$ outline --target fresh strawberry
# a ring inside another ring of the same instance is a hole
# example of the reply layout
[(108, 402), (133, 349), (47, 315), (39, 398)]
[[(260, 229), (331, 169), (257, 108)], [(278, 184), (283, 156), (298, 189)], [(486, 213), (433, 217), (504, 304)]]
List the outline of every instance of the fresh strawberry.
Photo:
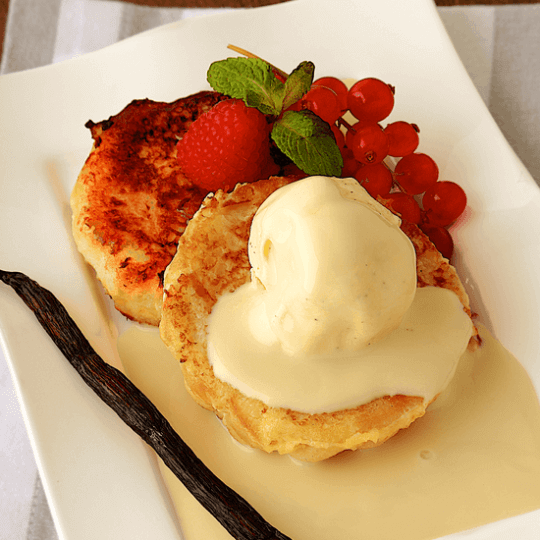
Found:
[(267, 177), (271, 166), (269, 135), (270, 129), (265, 116), (255, 108), (246, 106), (241, 99), (230, 99), (220, 102), (207, 112), (199, 117), (190, 127), (184, 136), (177, 144), (177, 157), (184, 174), (195, 184), (210, 191), (221, 189), (227, 190), (239, 183), (251, 182)]

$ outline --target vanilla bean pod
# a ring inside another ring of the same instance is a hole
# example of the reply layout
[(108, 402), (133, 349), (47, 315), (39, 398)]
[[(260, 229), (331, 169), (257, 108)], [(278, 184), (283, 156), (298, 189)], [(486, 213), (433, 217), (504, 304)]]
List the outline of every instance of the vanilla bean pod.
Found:
[(173, 429), (170, 424), (146, 396), (120, 371), (103, 361), (93, 349), (64, 307), (53, 294), (22, 273), (0, 270), (0, 280), (14, 289), (21, 298), (34, 313), (39, 322), (63, 354), (84, 380), (105, 403), (114, 410), (121, 419), (147, 443), (194, 496), (221, 524), (236, 540), (292, 540), (272, 526), (244, 499), (212, 473)]

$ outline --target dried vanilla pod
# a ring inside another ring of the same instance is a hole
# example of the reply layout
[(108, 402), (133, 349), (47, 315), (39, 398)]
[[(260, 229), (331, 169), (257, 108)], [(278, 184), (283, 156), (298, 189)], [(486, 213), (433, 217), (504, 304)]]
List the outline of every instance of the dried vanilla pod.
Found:
[(87, 384), (132, 429), (149, 445), (206, 510), (210, 512), (236, 540), (292, 540), (272, 526), (243, 498), (230, 488), (208, 469), (174, 430), (166, 419), (152, 403), (122, 372), (105, 362), (93, 349), (64, 307), (53, 294), (22, 273), (0, 270), (0, 280), (11, 287), (34, 313), (39, 322), (63, 354)]

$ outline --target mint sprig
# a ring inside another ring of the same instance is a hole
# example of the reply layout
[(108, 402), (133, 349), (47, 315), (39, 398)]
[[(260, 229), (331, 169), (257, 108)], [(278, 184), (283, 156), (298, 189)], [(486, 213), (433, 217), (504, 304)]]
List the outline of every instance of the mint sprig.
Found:
[(313, 80), (315, 65), (311, 62), (303, 62), (294, 70), (293, 70), (284, 83), (284, 89), (283, 110), (285, 110), (302, 98), (310, 89)]
[(305, 110), (297, 111), (286, 110), (292, 105), (300, 100), (309, 90), (312, 84), (315, 66), (312, 62), (302, 62), (283, 82), (277, 78), (273, 67), (262, 59), (237, 57), (212, 63), (207, 74), (207, 80), (213, 89), (232, 98), (242, 99), (249, 106), (254, 107), (267, 116), (272, 124), (271, 136), (278, 148), (304, 172), (311, 175), (340, 176), (343, 165), (342, 157), (329, 124), (310, 111)]
[(310, 175), (339, 176), (343, 165), (342, 156), (329, 125), (311, 111), (306, 110), (302, 111), (285, 111), (282, 117), (274, 125), (271, 136), (280, 150), (292, 160), (301, 170)]
[(284, 84), (274, 76), (271, 66), (263, 60), (255, 58), (241, 58), (231, 58), (211, 64), (207, 74), (207, 80), (214, 90), (234, 98), (241, 99), (249, 106), (257, 108), (264, 114), (277, 116), (283, 108)]

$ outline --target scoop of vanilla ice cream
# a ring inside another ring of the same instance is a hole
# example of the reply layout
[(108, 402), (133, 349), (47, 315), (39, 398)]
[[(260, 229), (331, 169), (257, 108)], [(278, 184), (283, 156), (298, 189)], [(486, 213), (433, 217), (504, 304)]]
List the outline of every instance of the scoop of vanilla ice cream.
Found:
[(257, 324), (249, 325), (259, 332), (271, 332), (274, 336), (261, 336), (261, 342), (277, 338), (286, 354), (293, 356), (305, 354), (324, 354), (339, 350), (358, 350), (375, 342), (396, 328), (413, 301), (416, 289), (416, 264), (414, 247), (399, 227), (400, 220), (371, 197), (355, 179), (343, 179), (315, 176), (292, 183), (272, 194), (261, 206), (253, 219), (248, 250), (252, 271), (252, 280), (258, 280), (262, 289), (263, 306), (268, 324)]

